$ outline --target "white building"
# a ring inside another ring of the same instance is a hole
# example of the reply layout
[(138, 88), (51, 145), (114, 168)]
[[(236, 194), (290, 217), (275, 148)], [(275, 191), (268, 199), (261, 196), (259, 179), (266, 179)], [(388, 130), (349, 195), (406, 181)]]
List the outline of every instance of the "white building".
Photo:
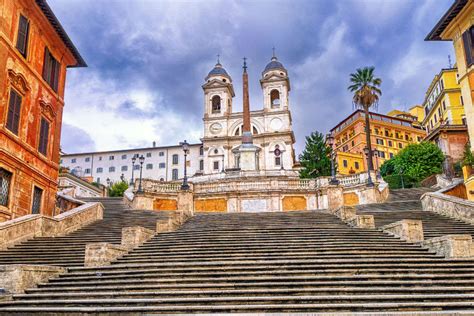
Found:
[[(218, 61), (214, 68), (209, 72), (202, 87), (204, 92), (204, 132), (201, 144), (191, 144), (187, 162), (188, 176), (225, 176), (226, 172), (238, 170), (239, 160), (236, 150), (242, 142), (243, 112), (232, 112), (232, 100), (235, 95), (231, 77)], [(295, 138), (293, 133), (289, 99), (290, 83), (287, 71), (274, 55), (262, 73), (260, 83), (263, 99), (263, 108), (249, 112), (253, 137), (253, 144), (258, 147), (258, 170), (261, 174), (283, 170), (287, 172), (294, 170), (295, 158), (294, 148)], [(61, 165), (68, 168), (77, 175), (83, 177), (91, 177), (94, 181), (105, 184), (107, 178), (114, 182), (118, 181), (123, 177), (128, 182), (132, 176), (132, 163), (131, 158), (135, 155), (144, 156), (143, 177), (156, 180), (169, 181), (180, 179), (184, 176), (184, 155), (182, 147), (176, 146), (141, 148), (124, 150), (71, 154), (62, 155)], [(139, 168), (136, 163), (134, 177), (138, 177)]]

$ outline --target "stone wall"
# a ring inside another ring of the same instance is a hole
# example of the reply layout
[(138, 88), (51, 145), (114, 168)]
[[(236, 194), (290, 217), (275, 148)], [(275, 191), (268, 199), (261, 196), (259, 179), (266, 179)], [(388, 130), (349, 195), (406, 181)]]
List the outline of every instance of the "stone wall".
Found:
[(5, 249), (26, 240), (36, 237), (53, 237), (66, 235), (78, 229), (95, 221), (103, 218), (103, 207), (101, 203), (86, 203), (79, 207), (51, 218), (39, 214), (33, 215), (29, 215), (10, 221), (0, 223), (0, 250)]
[(474, 225), (474, 201), (469, 201), (465, 200), (455, 197), (443, 194), (439, 192), (430, 192), (424, 194), (421, 198), (422, 205), (424, 211), (430, 211), (436, 213), (466, 222)]
[(416, 242), (420, 242), (424, 240), (424, 236), (422, 222), (421, 220), (404, 219), (381, 227), (383, 231), (400, 238), (405, 241), (413, 243)]
[(25, 289), (34, 287), (39, 283), (44, 282), (53, 277), (55, 277), (62, 273), (66, 272), (65, 268), (55, 266), (35, 265), (0, 265), (0, 287), (4, 288), (9, 293), (15, 294), (24, 293)]
[(285, 211), (289, 211), (306, 210), (308, 209), (307, 204), (307, 198), (304, 196), (284, 196), (282, 200), (282, 210)]
[(178, 204), (176, 199), (158, 198), (157, 198), (153, 200), (153, 210), (164, 211), (174, 211), (178, 209)]
[(194, 202), (194, 208), (196, 212), (226, 212), (227, 210), (227, 200), (224, 198), (210, 198), (208, 199), (196, 199)]
[(473, 253), (472, 252), (472, 237), (469, 235), (446, 235), (439, 237), (430, 239), (423, 242), (422, 245), (437, 253), (438, 255), (442, 255), (446, 258), (467, 258), (472, 257)]

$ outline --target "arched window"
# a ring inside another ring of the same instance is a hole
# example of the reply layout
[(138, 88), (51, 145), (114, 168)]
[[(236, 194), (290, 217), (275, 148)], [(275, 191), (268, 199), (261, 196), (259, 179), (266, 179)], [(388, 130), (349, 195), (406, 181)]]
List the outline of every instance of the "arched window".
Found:
[(203, 146), (200, 146), (199, 153), (200, 156), (203, 156), (204, 154), (204, 150)]
[(252, 129), (252, 134), (255, 135), (259, 134), (258, 133), (258, 131), (254, 125)]
[(216, 95), (212, 97), (212, 113), (220, 113), (221, 111), (221, 100), (220, 96)]
[(241, 132), (241, 127), (240, 127), (238, 128), (237, 128), (234, 134), (234, 136), (239, 136), (241, 134), (240, 130)]
[(277, 108), (280, 107), (280, 94), (278, 90), (275, 89), (270, 92), (271, 107), (273, 108)]

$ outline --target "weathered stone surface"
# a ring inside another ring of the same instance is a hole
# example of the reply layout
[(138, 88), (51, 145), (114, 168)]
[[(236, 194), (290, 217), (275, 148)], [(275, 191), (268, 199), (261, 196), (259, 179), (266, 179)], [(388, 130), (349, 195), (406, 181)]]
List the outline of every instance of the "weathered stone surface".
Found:
[(328, 207), (329, 211), (333, 212), (344, 206), (343, 188), (339, 186), (329, 186), (327, 189)]
[(55, 266), (37, 265), (0, 265), (0, 287), (4, 288), (9, 293), (17, 294), (18, 293), (23, 293), (25, 289), (34, 287), (39, 283), (43, 282), (62, 273), (66, 272), (65, 268)]
[(122, 229), (122, 233), (121, 244), (124, 247), (129, 250), (137, 247), (141, 245), (150, 239), (155, 235), (155, 231), (139, 226), (134, 226), (132, 227), (126, 227)]
[(164, 211), (174, 211), (178, 209), (178, 203), (176, 199), (164, 198), (157, 198), (153, 200), (153, 210)]
[(267, 199), (243, 199), (245, 200), (241, 200), (241, 211), (244, 212), (263, 212), (268, 211), (268, 206)]
[(131, 208), (136, 209), (154, 210), (154, 202), (155, 198), (154, 196), (150, 196), (143, 194), (138, 194), (138, 193), (134, 195), (134, 196)]
[(370, 229), (375, 228), (373, 215), (356, 215), (356, 216), (352, 218), (347, 221), (350, 226), (361, 228)]
[(465, 200), (452, 196), (447, 195), (437, 192), (430, 192), (424, 194), (421, 199), (422, 205), (424, 211), (429, 211), (467, 222), (474, 225), (474, 201), (469, 201)]
[(335, 215), (344, 221), (348, 221), (354, 219), (356, 216), (356, 210), (354, 207), (350, 206), (344, 206), (335, 211)]
[(349, 206), (358, 205), (359, 203), (359, 199), (357, 194), (353, 192), (343, 193), (344, 203), (345, 206)]
[(47, 237), (64, 236), (84, 226), (103, 218), (103, 207), (101, 203), (86, 203), (76, 208), (58, 215), (53, 218), (40, 215), (29, 215), (5, 222), (0, 223), (0, 250), (5, 249), (26, 240), (36, 237)]
[(282, 200), (282, 210), (285, 211), (307, 210), (307, 200), (305, 196), (284, 196)]
[(179, 191), (177, 197), (177, 210), (182, 211), (192, 215), (194, 211), (194, 199), (193, 192), (191, 191)]
[(446, 235), (445, 236), (434, 238), (424, 241), (423, 241), (422, 245), (437, 253), (437, 254), (445, 256), (447, 258), (468, 258), (474, 256), (473, 250), (472, 235)]
[(213, 198), (211, 199), (199, 199), (195, 200), (194, 205), (195, 203), (194, 208), (196, 212), (223, 212), (227, 211), (227, 200), (224, 198)]
[(85, 253), (85, 257), (84, 264), (86, 267), (101, 266), (107, 265), (119, 257), (127, 253), (127, 248), (120, 245), (116, 245), (108, 243), (90, 243), (86, 245)]
[(402, 239), (408, 242), (420, 242), (424, 240), (422, 221), (418, 220), (405, 219), (400, 221), (380, 227), (383, 231), (393, 235)]

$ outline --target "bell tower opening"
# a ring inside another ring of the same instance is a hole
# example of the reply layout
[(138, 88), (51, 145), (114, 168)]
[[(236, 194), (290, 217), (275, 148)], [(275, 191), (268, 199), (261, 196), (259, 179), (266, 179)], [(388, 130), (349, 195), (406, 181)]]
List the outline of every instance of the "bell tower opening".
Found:
[(280, 93), (277, 89), (273, 89), (272, 91), (271, 89), (270, 95), (271, 107), (274, 108), (279, 108), (280, 106)]
[(212, 106), (212, 112), (213, 114), (220, 113), (221, 111), (221, 100), (220, 96), (216, 95), (214, 96), (213, 96), (211, 100)]

